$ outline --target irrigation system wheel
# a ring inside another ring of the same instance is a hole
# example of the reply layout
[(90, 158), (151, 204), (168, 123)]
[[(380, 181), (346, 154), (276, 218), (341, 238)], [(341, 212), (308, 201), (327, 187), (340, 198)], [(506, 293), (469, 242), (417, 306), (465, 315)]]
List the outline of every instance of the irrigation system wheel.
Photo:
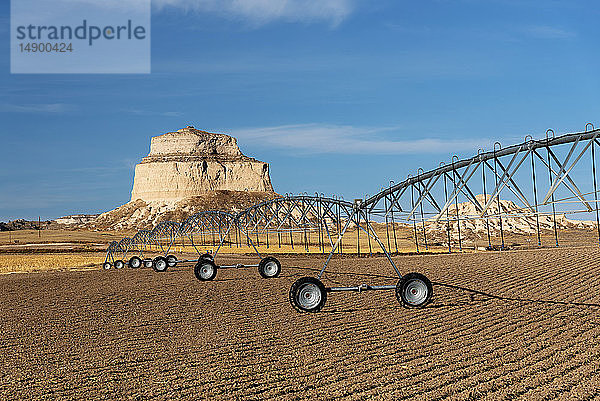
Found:
[(116, 269), (120, 269), (124, 268), (125, 265), (123, 261), (121, 260), (116, 260), (114, 263), (114, 265)]
[(217, 267), (215, 263), (211, 260), (207, 259), (201, 259), (197, 263), (194, 268), (194, 273), (197, 279), (201, 281), (209, 281), (213, 280), (216, 276), (217, 272)]
[(274, 257), (269, 256), (264, 258), (259, 262), (258, 269), (260, 275), (264, 278), (274, 278), (278, 277), (281, 272), (281, 265), (279, 261)]
[(214, 261), (214, 256), (211, 254), (207, 252), (200, 256), (200, 259), (204, 259)]
[(107, 270), (111, 269), (112, 266), (110, 262), (109, 263), (108, 261), (103, 263), (103, 269)]
[(397, 282), (395, 293), (397, 300), (404, 306), (408, 308), (419, 308), (423, 307), (429, 303), (433, 295), (433, 287), (429, 279), (425, 276), (419, 273), (409, 273)]
[(178, 261), (176, 256), (174, 255), (168, 255), (166, 258), (168, 266), (169, 267), (174, 267), (176, 266)]
[(153, 260), (151, 259), (144, 259), (143, 262), (144, 267), (147, 268), (152, 268), (153, 266)]
[(128, 266), (131, 268), (137, 269), (137, 268), (141, 267), (142, 263), (142, 261), (139, 257), (135, 256), (134, 256), (130, 258), (128, 262)]
[(289, 292), (289, 299), (292, 306), (299, 312), (317, 312), (321, 310), (325, 303), (327, 298), (327, 293), (324, 285), (319, 279), (312, 277), (303, 277), (294, 282)]
[(161, 256), (157, 256), (153, 261), (153, 269), (157, 272), (164, 272), (166, 271), (168, 267), (168, 263), (166, 258)]

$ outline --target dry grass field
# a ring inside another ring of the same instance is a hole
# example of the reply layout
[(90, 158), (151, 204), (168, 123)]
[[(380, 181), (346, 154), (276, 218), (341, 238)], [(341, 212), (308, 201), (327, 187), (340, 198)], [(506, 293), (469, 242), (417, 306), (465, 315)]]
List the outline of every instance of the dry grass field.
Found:
[[(97, 268), (104, 262), (108, 243), (135, 234), (131, 232), (99, 231), (44, 230), (40, 233), (34, 230), (17, 231), (0, 233), (0, 273), (35, 272), (62, 270), (83, 270)], [(326, 237), (322, 237), (320, 246), (317, 232), (297, 232), (290, 238), (289, 234), (269, 233), (267, 247), (267, 236), (263, 234), (258, 237), (252, 234), (252, 240), (261, 254), (297, 254), (326, 255), (332, 248)], [(413, 254), (417, 252), (414, 238), (414, 230), (409, 226), (398, 226), (395, 235), (390, 228), (387, 232), (383, 226), (377, 226), (377, 234), (386, 247), (394, 253)], [(346, 256), (360, 252), (361, 256), (381, 254), (381, 249), (373, 238), (369, 239), (362, 231), (358, 236), (356, 230), (350, 230), (344, 237), (342, 243), (342, 255)], [(586, 230), (561, 230), (559, 234), (561, 246), (588, 246), (597, 242), (597, 234), (594, 229)], [(417, 231), (420, 253), (438, 254), (449, 252), (445, 235), (428, 236), (428, 248), (425, 247), (422, 231)], [(506, 233), (504, 240), (507, 248), (514, 249), (537, 249), (537, 237)], [(473, 252), (485, 248), (488, 244), (486, 234), (464, 235), (462, 243), (462, 252)], [(169, 252), (181, 257), (194, 258), (198, 255), (188, 239), (178, 238)], [(247, 255), (254, 256), (253, 247), (226, 243), (220, 248), (219, 253)], [(203, 238), (198, 235), (195, 239), (198, 250), (202, 252), (208, 251), (214, 253), (218, 246), (218, 235), (214, 243), (209, 235)], [(550, 232), (544, 232), (542, 238), (543, 247), (553, 247), (555, 243), (554, 234)], [(145, 256), (153, 257), (163, 253), (158, 246), (149, 246)], [(491, 238), (492, 245), (498, 248), (502, 242), (497, 234)], [(452, 252), (459, 252), (459, 243), (455, 239), (451, 245)], [(127, 254), (125, 259), (139, 253), (134, 251)], [(116, 255), (119, 259), (123, 255)]]
[[(583, 400), (600, 398), (600, 250), (589, 247), (434, 255), (398, 256), (394, 258), (402, 272), (417, 271), (427, 274), (434, 282), (434, 301), (424, 310), (401, 309), (391, 291), (331, 294), (321, 314), (299, 314), (286, 301), (290, 284), (300, 276), (313, 275), (324, 259), (319, 256), (282, 256), (283, 273), (278, 279), (263, 280), (254, 269), (220, 270), (214, 282), (197, 282), (190, 268), (178, 267), (161, 274), (148, 269), (65, 271), (0, 276), (0, 300), (3, 306), (0, 319), (0, 399), (207, 399), (211, 400), (254, 399), (393, 399), (442, 400), (570, 399)], [(391, 267), (382, 257), (335, 257), (325, 279), (326, 285), (394, 283)], [(246, 261), (246, 256), (220, 256), (219, 263)]]
[(105, 258), (107, 244), (113, 240), (117, 240), (130, 233), (121, 232), (78, 231), (66, 230), (44, 230), (40, 232), (33, 230), (20, 230), (0, 233), (0, 274), (22, 272), (36, 272), (49, 271), (97, 269)]
[(0, 232), (0, 246), (5, 248), (10, 247), (16, 248), (29, 244), (42, 244), (67, 243), (77, 245), (96, 245), (105, 248), (107, 243), (114, 240), (118, 240), (126, 235), (131, 235), (131, 232), (110, 231), (66, 230), (42, 230), (39, 232), (36, 230), (20, 230), (16, 231), (10, 231)]
[[(117, 241), (127, 236), (133, 236), (136, 232), (126, 231), (48, 230), (21, 230), (9, 232), (0, 232), (0, 273), (15, 272), (27, 272), (72, 269), (87, 269), (103, 262), (109, 241)], [(252, 232), (251, 239), (261, 254), (300, 254), (323, 255), (330, 251), (332, 245), (324, 234), (319, 242), (319, 234), (315, 231), (288, 233), (279, 234), (273, 233), (256, 235)], [(376, 224), (375, 228), (379, 238), (386, 248), (393, 253), (407, 254), (416, 253), (415, 232), (412, 226), (396, 224), (395, 233), (391, 228)], [(350, 229), (341, 241), (341, 251), (344, 255), (360, 253), (362, 255), (382, 253), (381, 249), (374, 239), (367, 237), (363, 230)], [(563, 230), (559, 230), (559, 242), (561, 246), (588, 246), (599, 243), (596, 229)], [(445, 233), (427, 234), (428, 247), (425, 246), (425, 237), (421, 229), (417, 228), (417, 235), (420, 253), (448, 253), (447, 237)], [(507, 249), (537, 249), (537, 235), (519, 235), (505, 232), (504, 243)], [(460, 245), (462, 252), (480, 251), (489, 245), (486, 233), (464, 233)], [(201, 236), (197, 234), (194, 239), (196, 247), (201, 251), (215, 251), (219, 245), (218, 234)], [(241, 235), (238, 239), (239, 244), (225, 242), (220, 249), (220, 253), (237, 254), (253, 254), (255, 250), (248, 244), (241, 246)], [(178, 238), (172, 246), (170, 252), (179, 255), (186, 254), (192, 257), (197, 254), (188, 238)], [(555, 240), (553, 231), (542, 231), (542, 247), (555, 247)], [(491, 243), (498, 250), (502, 242), (499, 233), (492, 233)], [(148, 255), (153, 256), (164, 253), (158, 246), (149, 246), (147, 250)], [(459, 252), (459, 243), (455, 236), (451, 243), (451, 252)], [(126, 258), (132, 256), (138, 252), (130, 252)], [(235, 237), (232, 235), (228, 238), (235, 241)], [(165, 239), (162, 244), (167, 248)]]
[(47, 271), (76, 270), (97, 269), (103, 263), (105, 258), (103, 254), (98, 252), (56, 252), (48, 253), (41, 252), (37, 253), (16, 253), (0, 254), (0, 274), (6, 273), (23, 272), (40, 272)]

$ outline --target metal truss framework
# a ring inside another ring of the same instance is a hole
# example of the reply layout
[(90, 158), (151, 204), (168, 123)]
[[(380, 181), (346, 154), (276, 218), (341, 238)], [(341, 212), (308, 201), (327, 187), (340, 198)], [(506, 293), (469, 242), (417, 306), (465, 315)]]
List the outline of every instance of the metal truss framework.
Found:
[[(320, 252), (324, 252), (327, 245), (333, 246), (335, 234), (340, 232), (345, 220), (354, 219), (353, 204), (338, 198), (329, 198), (317, 194), (316, 196), (302, 195), (295, 196), (289, 195), (260, 203), (249, 208), (238, 214), (236, 218), (238, 225), (246, 232), (257, 239), (257, 245), (260, 245), (259, 234), (265, 238), (267, 249), (270, 245), (269, 240), (270, 234), (276, 234), (278, 247), (281, 248), (283, 243), (289, 244), (292, 250), (297, 246), (303, 246), (307, 252), (312, 242), (310, 237), (311, 233), (317, 233), (317, 238), (314, 244), (318, 246)], [(294, 242), (294, 234), (300, 234), (300, 239)]]
[[(500, 222), (501, 248), (505, 247), (502, 221), (508, 217), (529, 216), (536, 218), (537, 245), (541, 245), (540, 216), (552, 216), (556, 247), (559, 242), (557, 226), (557, 209), (562, 206), (562, 214), (590, 213), (595, 216), (600, 242), (600, 228), (598, 224), (598, 195), (596, 173), (596, 146), (600, 144), (599, 139), (600, 131), (588, 124), (584, 132), (554, 136), (554, 131), (548, 129), (545, 139), (533, 140), (529, 135), (523, 143), (503, 148), (496, 142), (492, 151), (486, 152), (480, 151), (473, 157), (461, 160), (454, 156), (449, 164), (440, 163), (438, 168), (425, 172), (420, 169), (416, 176), (410, 176), (402, 182), (385, 189), (362, 202), (360, 208), (374, 216), (378, 216), (387, 222), (394, 217), (413, 223), (417, 251), (419, 246), (417, 230), (422, 230), (423, 242), (427, 248), (426, 222), (458, 222), (459, 247), (461, 243), (460, 220), (484, 220), (488, 228), (488, 245), (491, 246), (489, 223), (492, 218)], [(476, 213), (469, 215), (459, 214), (458, 202), (461, 197), (475, 206)], [(513, 210), (504, 210), (501, 199), (513, 198), (521, 209), (516, 215)], [(577, 178), (572, 174), (577, 170)]]
[[(426, 223), (457, 223), (458, 247), (462, 248), (461, 222), (469, 220), (481, 220), (487, 225), (488, 245), (492, 246), (489, 224), (494, 218), (500, 224), (501, 248), (505, 247), (503, 223), (507, 218), (517, 216), (514, 210), (505, 210), (499, 200), (512, 198), (519, 207), (518, 216), (535, 217), (538, 244), (541, 245), (540, 216), (552, 217), (555, 241), (558, 247), (557, 214), (561, 206), (570, 206), (561, 213), (591, 213), (599, 223), (598, 198), (596, 171), (596, 146), (600, 144), (600, 132), (589, 123), (583, 132), (555, 136), (552, 130), (547, 131), (544, 139), (536, 140), (528, 135), (523, 143), (503, 148), (496, 142), (492, 151), (485, 152), (481, 150), (471, 158), (463, 159), (453, 156), (451, 162), (429, 171), (419, 170), (416, 174), (397, 184), (390, 183), (389, 187), (370, 197), (349, 202), (337, 197), (326, 197), (321, 194), (286, 195), (254, 205), (237, 214), (218, 211), (198, 212), (181, 223), (163, 222), (150, 231), (141, 229), (134, 237), (111, 243), (108, 249), (106, 260), (114, 260), (116, 255), (136, 251), (144, 253), (151, 247), (166, 255), (178, 241), (188, 239), (199, 254), (197, 242), (213, 244), (217, 253), (223, 246), (250, 247), (260, 256), (257, 246), (286, 246), (303, 248), (307, 253), (311, 246), (324, 254), (329, 250), (325, 263), (318, 275), (320, 279), (334, 253), (342, 253), (344, 237), (350, 229), (356, 232), (358, 253), (360, 254), (360, 232), (368, 238), (371, 253), (371, 239), (379, 246), (398, 275), (402, 277), (389, 254), (393, 249), (398, 252), (396, 225), (401, 222), (412, 224), (417, 253), (421, 244), (428, 248)], [(470, 215), (459, 214), (458, 204), (465, 201), (472, 203), (477, 212)], [(381, 241), (373, 227), (374, 222), (385, 223), (386, 245)], [(446, 228), (449, 252), (451, 248), (450, 230)], [(596, 225), (600, 242), (600, 224)]]
[[(261, 267), (268, 263), (280, 265), (274, 257), (261, 258), (259, 247), (277, 247), (282, 251), (299, 247), (307, 253), (316, 251), (324, 255), (325, 260), (316, 277), (302, 277), (292, 284), (289, 294), (290, 303), (299, 312), (318, 312), (325, 304), (328, 293), (352, 291), (393, 290), (398, 301), (406, 307), (423, 307), (432, 299), (433, 289), (431, 281), (423, 275), (415, 272), (402, 275), (391, 256), (392, 249), (399, 253), (397, 229), (399, 222), (412, 228), (416, 251), (420, 253), (420, 246), (430, 247), (432, 231), (446, 231), (448, 252), (452, 252), (454, 238), (458, 237), (458, 249), (462, 250), (468, 223), (487, 230), (488, 249), (492, 249), (492, 227), (500, 232), (501, 250), (505, 248), (505, 227), (526, 219), (528, 228), (534, 220), (538, 246), (542, 246), (542, 231), (553, 230), (553, 245), (559, 246), (558, 221), (569, 223), (565, 216), (576, 214), (595, 217), (595, 227), (600, 245), (600, 219), (596, 167), (596, 147), (600, 145), (600, 131), (588, 123), (583, 132), (555, 136), (553, 130), (547, 130), (544, 139), (535, 140), (528, 135), (522, 143), (503, 148), (497, 141), (491, 151), (479, 150), (477, 154), (465, 160), (453, 155), (451, 162), (429, 171), (419, 169), (416, 174), (397, 184), (392, 183), (375, 195), (348, 202), (336, 197), (300, 195), (288, 195), (259, 203), (236, 214), (218, 211), (200, 212), (179, 223), (169, 221), (161, 223), (151, 230), (140, 230), (134, 236), (109, 244), (105, 265), (119, 255), (124, 259), (128, 252), (152, 252), (164, 255), (156, 258), (166, 270), (166, 263), (173, 255), (166, 256), (178, 242), (183, 246), (186, 238), (200, 256), (203, 245), (213, 246), (215, 256), (223, 246), (251, 247), (262, 260), (257, 266), (264, 277)], [(345, 240), (361, 254), (361, 233), (368, 243), (368, 252), (373, 253), (372, 241), (378, 245), (398, 277), (396, 284), (325, 287), (321, 280), (333, 256), (343, 252)], [(203, 254), (198, 260), (194, 271), (198, 280), (212, 280), (215, 276), (217, 266)], [(385, 225), (385, 245), (379, 237), (374, 225), (381, 231)], [(205, 278), (198, 275), (212, 272), (212, 276)], [(244, 267), (236, 265), (218, 268)], [(123, 261), (117, 260), (122, 268)]]
[(235, 216), (226, 212), (216, 211), (203, 211), (189, 217), (181, 223), (170, 221), (161, 222), (151, 230), (139, 230), (132, 238), (126, 237), (118, 242), (114, 241), (108, 246), (105, 262), (114, 263), (115, 259), (125, 260), (130, 253), (139, 253), (143, 259), (144, 253), (153, 252), (167, 256), (175, 245), (177, 240), (184, 242), (187, 237), (191, 245), (200, 255), (201, 252), (196, 245), (198, 235), (202, 238), (202, 243), (206, 243), (210, 237), (212, 244), (218, 244), (219, 248), (226, 240), (231, 229), (235, 224)]
[[(324, 254), (327, 247), (333, 245), (346, 222), (353, 222), (360, 227), (360, 217), (355, 214), (355, 205), (338, 198), (328, 198), (317, 194), (316, 196), (301, 195), (297, 196), (289, 195), (260, 203), (236, 214), (220, 211), (207, 211), (196, 213), (180, 223), (170, 221), (162, 222), (151, 230), (140, 230), (131, 238), (127, 237), (118, 242), (114, 242), (109, 245), (105, 261), (123, 260), (133, 252), (139, 252), (143, 258), (145, 252), (151, 251), (165, 256), (178, 244), (184, 245), (186, 239), (199, 255), (204, 253), (199, 247), (207, 245), (213, 248), (212, 254), (216, 255), (222, 247), (248, 247), (261, 257), (258, 246), (275, 247), (290, 246), (292, 250), (301, 247), (308, 251), (310, 247), (318, 247), (319, 251)], [(340, 245), (338, 252), (343, 252)]]
[[(419, 273), (401, 274), (387, 251), (391, 249), (389, 226), (395, 229), (394, 219), (412, 223), (416, 249), (419, 253), (419, 239), (418, 230), (422, 230), (424, 246), (428, 248), (427, 227), (445, 222), (449, 252), (451, 252), (451, 222), (456, 226), (459, 248), (462, 248), (461, 220), (481, 220), (487, 228), (488, 246), (491, 250), (490, 220), (497, 219), (502, 242), (500, 250), (505, 247), (504, 241), (503, 218), (508, 225), (510, 217), (518, 220), (525, 216), (535, 218), (538, 246), (542, 242), (540, 217), (552, 218), (555, 244), (559, 245), (557, 222), (557, 208), (561, 206), (563, 215), (581, 213), (595, 215), (597, 235), (600, 245), (600, 225), (595, 152), (600, 132), (588, 123), (584, 132), (554, 136), (554, 131), (547, 130), (545, 139), (535, 140), (529, 135), (523, 142), (503, 149), (497, 141), (490, 152), (479, 151), (477, 155), (463, 160), (454, 155), (450, 164), (440, 163), (439, 167), (430, 171), (419, 169), (417, 175), (384, 189), (376, 195), (354, 202), (354, 220), (364, 217), (366, 234), (375, 239), (398, 276), (396, 285), (361, 285), (326, 288), (320, 280), (348, 227), (352, 219), (347, 221), (317, 277), (301, 277), (290, 287), (290, 303), (299, 312), (318, 312), (325, 304), (328, 293), (352, 291), (357, 292), (380, 290), (393, 290), (399, 302), (407, 307), (423, 307), (431, 300), (434, 288), (428, 278)], [(377, 220), (385, 223), (387, 250), (378, 237), (372, 225)], [(392, 234), (397, 252), (398, 248), (395, 230)], [(462, 196), (468, 203), (462, 203), (459, 213), (459, 200)], [(547, 172), (548, 178), (536, 176)]]

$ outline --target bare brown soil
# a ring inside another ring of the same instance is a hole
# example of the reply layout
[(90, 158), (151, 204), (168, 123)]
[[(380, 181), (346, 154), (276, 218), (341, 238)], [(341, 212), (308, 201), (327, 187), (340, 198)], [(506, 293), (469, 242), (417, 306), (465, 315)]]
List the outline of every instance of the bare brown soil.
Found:
[[(441, 255), (394, 257), (402, 273), (417, 271), (427, 274), (435, 283), (434, 302), (421, 311), (400, 308), (392, 291), (332, 294), (320, 314), (299, 314), (287, 302), (288, 287), (299, 277), (313, 274), (322, 262), (322, 257), (282, 256), (284, 269), (281, 278), (265, 280), (254, 269), (220, 270), (214, 282), (197, 282), (190, 268), (180, 267), (161, 274), (148, 270), (74, 271), (0, 276), (0, 301), (3, 306), (0, 319), (0, 399), (251, 399), (431, 399), (590, 399), (600, 397), (600, 252), (596, 247)], [(325, 278), (326, 285), (395, 283), (392, 269), (384, 258), (336, 258)], [(241, 256), (220, 257), (217, 262), (250, 261)]]

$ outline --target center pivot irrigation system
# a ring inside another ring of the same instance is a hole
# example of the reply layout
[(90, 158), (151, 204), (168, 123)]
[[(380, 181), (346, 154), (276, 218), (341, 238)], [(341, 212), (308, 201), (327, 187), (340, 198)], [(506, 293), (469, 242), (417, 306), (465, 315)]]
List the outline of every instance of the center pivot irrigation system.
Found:
[[(138, 268), (142, 266), (153, 269), (158, 272), (164, 272), (170, 267), (174, 267), (180, 264), (195, 263), (194, 272), (197, 279), (201, 281), (210, 281), (216, 277), (217, 269), (256, 267), (263, 278), (275, 278), (281, 273), (281, 264), (276, 258), (269, 256), (263, 258), (251, 239), (244, 230), (240, 228), (234, 215), (220, 211), (204, 211), (192, 215), (181, 223), (169, 221), (160, 223), (152, 231), (140, 230), (131, 238), (126, 237), (118, 242), (114, 241), (109, 245), (103, 267), (108, 270), (113, 266), (118, 269), (124, 268), (128, 255), (132, 254), (127, 263), (130, 268)], [(227, 244), (231, 247), (234, 242), (238, 246), (243, 242), (252, 247), (260, 259), (259, 264), (216, 265), (215, 258), (221, 248)], [(184, 250), (186, 238), (189, 246), (197, 252), (199, 258), (178, 260), (176, 256), (171, 254), (172, 250), (179, 247)], [(214, 252), (202, 252), (200, 247), (211, 246)], [(153, 258), (150, 256), (159, 254)]]
[[(316, 277), (302, 277), (292, 284), (289, 293), (290, 304), (299, 312), (318, 312), (325, 305), (328, 293), (350, 291), (393, 290), (399, 303), (410, 308), (424, 307), (432, 298), (433, 288), (429, 279), (420, 273), (401, 274), (390, 253), (399, 253), (397, 231), (399, 222), (411, 225), (417, 253), (430, 247), (433, 227), (447, 238), (448, 251), (453, 252), (453, 244), (462, 250), (468, 223), (477, 223), (487, 234), (488, 249), (494, 249), (491, 242), (500, 240), (499, 249), (505, 249), (505, 232), (516, 220), (526, 222), (533, 226), (538, 246), (543, 246), (544, 232), (552, 233), (552, 246), (559, 246), (559, 225), (569, 221), (566, 216), (578, 215), (594, 221), (589, 227), (595, 227), (600, 242), (600, 226), (596, 169), (596, 146), (600, 145), (599, 139), (600, 131), (588, 123), (583, 132), (555, 136), (552, 130), (546, 131), (545, 138), (537, 140), (528, 135), (523, 143), (503, 148), (497, 141), (490, 152), (480, 151), (471, 158), (463, 159), (453, 156), (450, 163), (440, 163), (438, 168), (428, 171), (419, 169), (418, 173), (397, 184), (392, 183), (373, 196), (351, 202), (335, 197), (300, 195), (288, 195), (259, 203), (237, 214), (213, 211), (197, 213), (180, 224), (171, 222), (162, 223), (150, 231), (141, 230), (133, 237), (110, 243), (104, 267), (122, 268), (127, 254), (135, 251), (141, 254), (128, 260), (129, 267), (153, 266), (155, 270), (162, 271), (181, 262), (196, 262), (195, 275), (200, 280), (213, 279), (217, 268), (242, 266), (216, 266), (213, 254), (200, 252), (200, 248), (208, 244), (216, 247), (215, 256), (223, 246), (252, 248), (262, 260), (257, 266), (263, 277), (276, 277), (282, 268), (274, 257), (262, 258), (257, 248), (262, 246), (321, 253), (327, 257)], [(343, 287), (326, 287), (321, 280), (333, 256), (355, 249), (361, 254), (361, 232), (368, 241), (370, 254), (372, 241), (380, 248), (398, 278), (396, 282), (385, 285), (362, 284)], [(199, 259), (180, 261), (168, 252), (185, 238), (198, 253)], [(468, 214), (459, 211), (459, 202), (471, 202), (475, 211)], [(507, 208), (500, 198), (518, 204), (518, 209)], [(161, 254), (153, 259), (142, 259), (150, 250)], [(382, 241), (377, 233), (374, 225), (378, 226)]]

